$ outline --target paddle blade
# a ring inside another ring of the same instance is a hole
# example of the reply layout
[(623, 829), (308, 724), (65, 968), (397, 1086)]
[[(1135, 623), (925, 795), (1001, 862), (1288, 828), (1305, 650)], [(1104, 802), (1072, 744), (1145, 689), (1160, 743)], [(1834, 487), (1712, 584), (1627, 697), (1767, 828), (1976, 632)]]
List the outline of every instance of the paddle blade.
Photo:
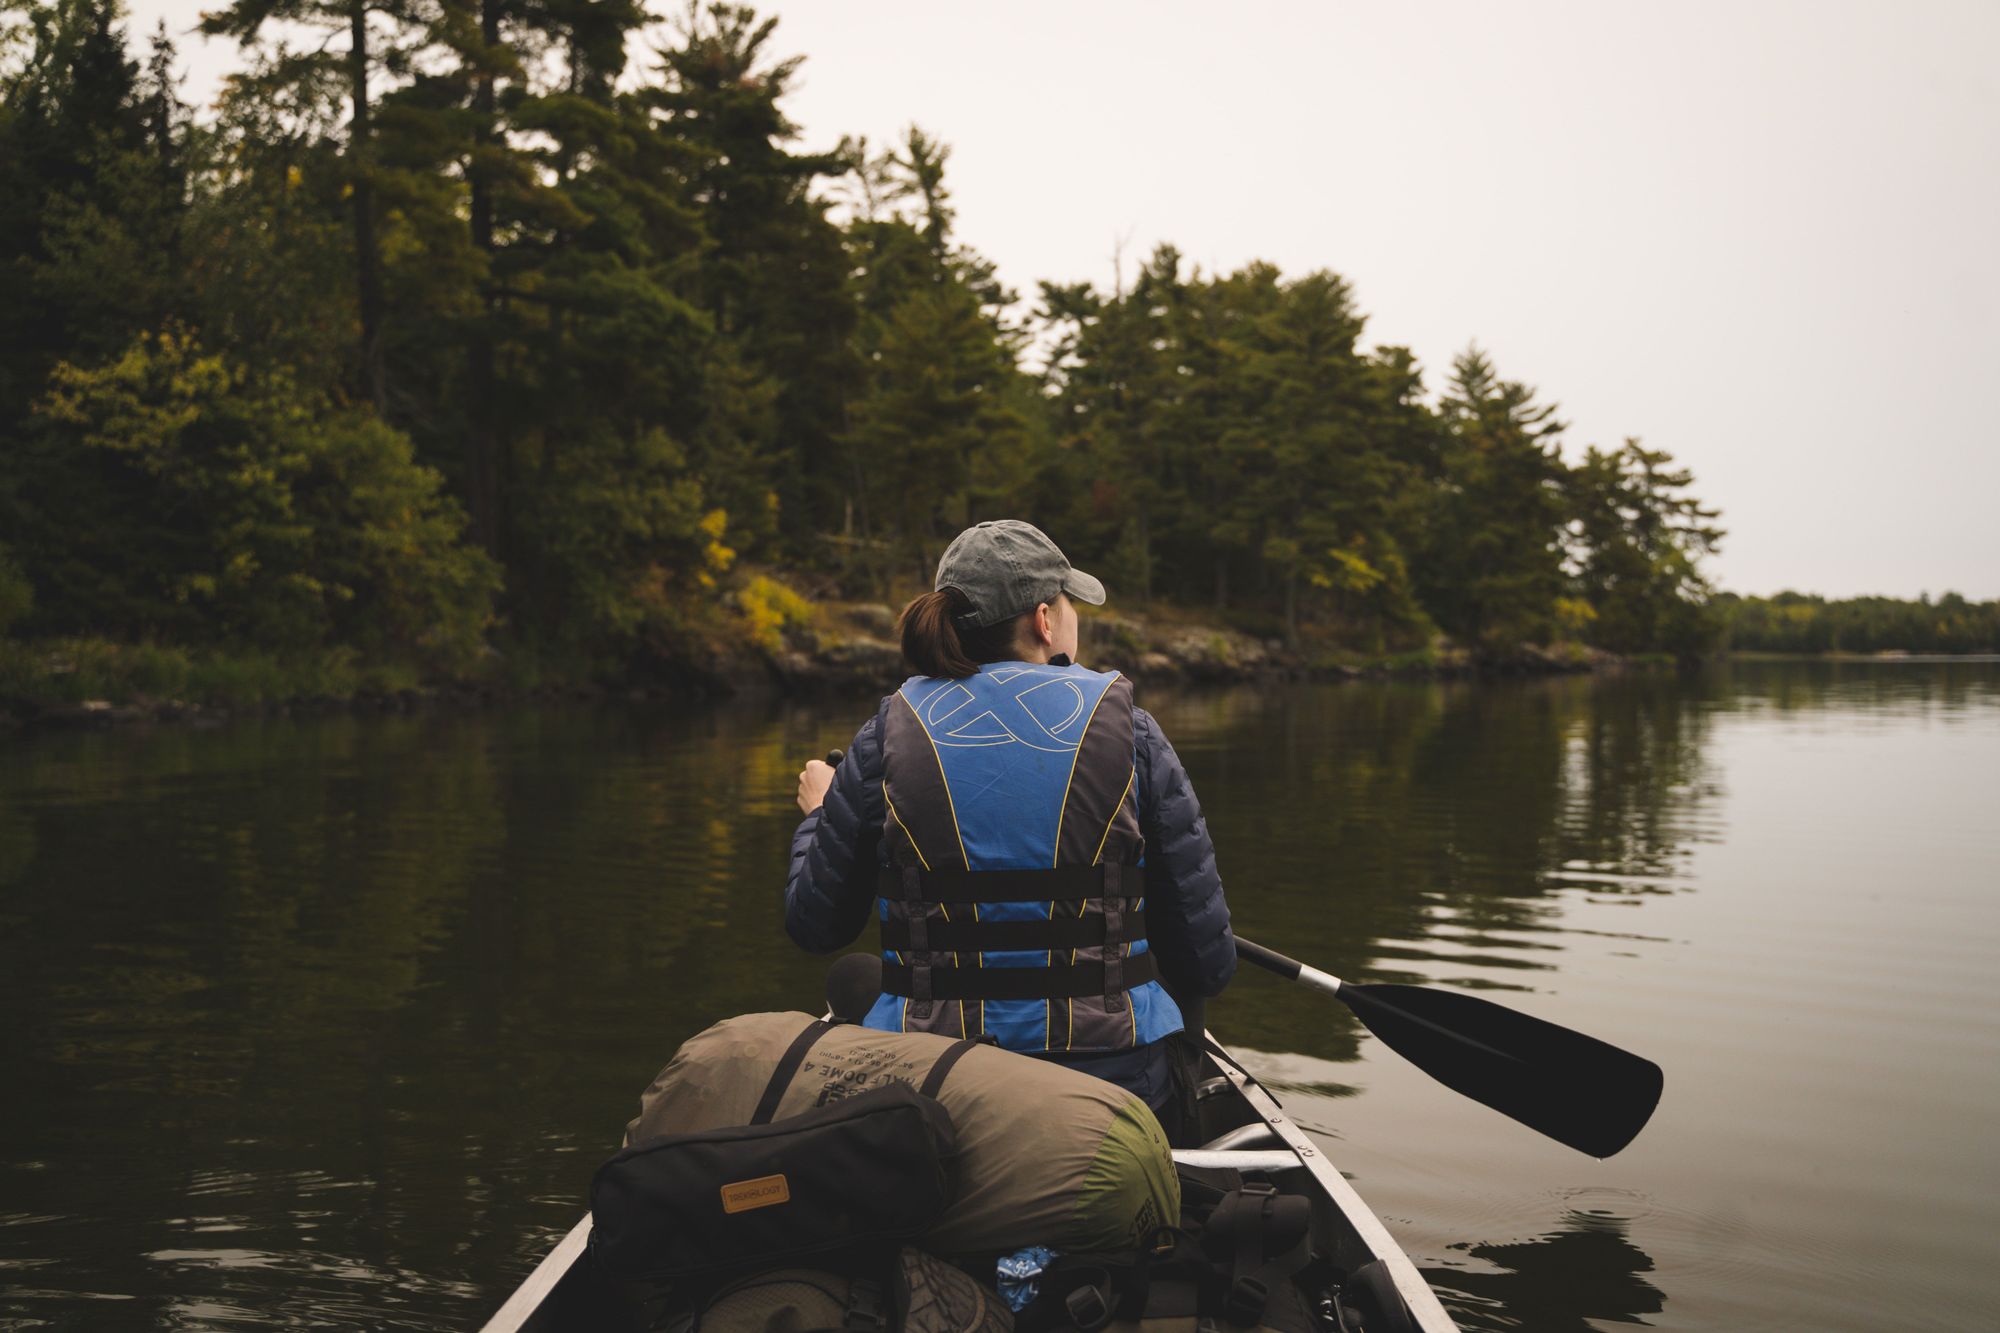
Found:
[(1662, 1095), (1663, 1073), (1655, 1063), (1591, 1037), (1466, 994), (1407, 985), (1342, 983), (1337, 995), (1383, 1043), (1449, 1087), (1571, 1147), (1598, 1158), (1609, 1157), (1624, 1148), (1646, 1124)]

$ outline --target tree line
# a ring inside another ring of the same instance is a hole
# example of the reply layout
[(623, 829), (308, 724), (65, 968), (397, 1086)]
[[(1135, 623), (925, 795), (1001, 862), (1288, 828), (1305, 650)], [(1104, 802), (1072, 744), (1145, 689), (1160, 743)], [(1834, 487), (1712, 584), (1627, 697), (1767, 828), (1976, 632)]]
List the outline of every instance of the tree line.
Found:
[(692, 3), (662, 23), (638, 0), (217, 0), (201, 31), (241, 46), (241, 66), (201, 116), (183, 102), (167, 32), (135, 49), (114, 0), (0, 1), (0, 632), (315, 653), (342, 651), (464, 672), (493, 650), (600, 673), (684, 658), (740, 622), (739, 581), (775, 569), (821, 595), (885, 598), (922, 583), (949, 536), (981, 516), (1030, 516), (1124, 596), (1189, 604), (1275, 636), (1381, 652), (1428, 645), (1439, 632), (1486, 652), (1562, 637), (1622, 651), (1702, 652), (1721, 627), (1701, 562), (1723, 536), (1685, 469), (1633, 439), (1565, 461), (1557, 409), (1470, 346), (1434, 386), (1407, 348), (1363, 345), (1366, 319), (1342, 277), (1259, 265), (1205, 274), (1166, 246), (1105, 284), (1043, 284), (1025, 299), (957, 235), (945, 144), (913, 127), (899, 141), (804, 152), (783, 107), (801, 61), (776, 55), (773, 21), (736, 4)]
[(1721, 594), (1715, 602), (1727, 628), (1727, 646), (1736, 650), (1794, 653), (1871, 653), (1893, 651), (1916, 653), (2000, 653), (2000, 601), (1974, 602), (1954, 592), (1912, 600), (1878, 597), (1832, 599), (1788, 591), (1768, 598)]

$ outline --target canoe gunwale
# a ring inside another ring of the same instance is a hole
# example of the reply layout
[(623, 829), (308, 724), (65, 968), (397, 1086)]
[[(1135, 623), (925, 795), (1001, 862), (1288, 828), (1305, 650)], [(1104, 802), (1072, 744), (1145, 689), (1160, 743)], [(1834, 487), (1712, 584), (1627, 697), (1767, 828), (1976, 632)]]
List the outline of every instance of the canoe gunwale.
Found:
[[(1241, 1126), (1222, 1137), (1242, 1142), (1252, 1137), (1238, 1131), (1261, 1123), (1264, 1132), (1255, 1136), (1255, 1149), (1213, 1152), (1217, 1157), (1238, 1157), (1245, 1166), (1279, 1175), (1302, 1171), (1310, 1175), (1316, 1244), (1330, 1249), (1333, 1260), (1348, 1272), (1371, 1260), (1383, 1263), (1412, 1316), (1418, 1333), (1457, 1333), (1457, 1327), (1412, 1262), (1369, 1207), (1309, 1136), (1285, 1115), (1274, 1096), (1243, 1070), (1211, 1034), (1205, 1034), (1214, 1057), (1207, 1063), (1228, 1082), (1244, 1109)], [(588, 1252), (590, 1218), (587, 1214), (574, 1225), (482, 1327), (480, 1333), (547, 1333), (562, 1328), (558, 1293), (587, 1272), (579, 1265)]]
[(537, 1265), (503, 1305), (482, 1327), (482, 1333), (510, 1333), (535, 1327), (533, 1320), (571, 1270), (586, 1254), (591, 1227), (591, 1217), (587, 1212)]
[[(1313, 1141), (1284, 1112), (1273, 1095), (1236, 1065), (1232, 1056), (1213, 1061), (1250, 1108), (1297, 1159), (1297, 1165), (1312, 1175), (1315, 1188), (1316, 1234), (1344, 1241), (1354, 1249), (1334, 1256), (1339, 1266), (1350, 1271), (1371, 1260), (1384, 1263), (1421, 1333), (1456, 1333), (1457, 1326), (1411, 1260), (1360, 1195)], [(1317, 1216), (1322, 1200), (1327, 1206), (1327, 1216)], [(1221, 1049), (1212, 1034), (1207, 1035), (1210, 1046)]]

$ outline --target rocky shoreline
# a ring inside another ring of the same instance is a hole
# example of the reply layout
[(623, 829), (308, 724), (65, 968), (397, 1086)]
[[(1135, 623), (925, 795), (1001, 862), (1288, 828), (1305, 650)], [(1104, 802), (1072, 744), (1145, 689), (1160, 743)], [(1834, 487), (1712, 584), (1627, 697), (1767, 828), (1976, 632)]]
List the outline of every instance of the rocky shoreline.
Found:
[[(1214, 685), (1267, 681), (1415, 679), (1583, 673), (1626, 665), (1624, 657), (1579, 645), (1521, 646), (1504, 657), (1480, 657), (1442, 641), (1425, 652), (1386, 657), (1303, 653), (1288, 649), (1281, 639), (1262, 639), (1235, 629), (1182, 617), (1094, 614), (1083, 621), (1079, 657), (1094, 669), (1117, 670), (1143, 683)], [(906, 674), (895, 632), (895, 615), (888, 607), (864, 603), (823, 607), (818, 625), (787, 632), (783, 650), (765, 655), (764, 665), (780, 688), (793, 693), (831, 692), (892, 684)]]
[[(821, 604), (811, 624), (787, 627), (777, 645), (744, 646), (698, 661), (663, 662), (648, 679), (512, 688), (456, 680), (396, 691), (360, 691), (345, 697), (307, 696), (278, 700), (200, 702), (138, 697), (56, 703), (20, 700), (0, 701), (0, 732), (176, 723), (210, 727), (237, 719), (321, 715), (343, 712), (392, 714), (439, 708), (468, 710), (593, 700), (701, 702), (729, 697), (834, 695), (892, 688), (907, 673), (896, 638), (894, 610), (879, 603)], [(1480, 658), (1447, 643), (1391, 658), (1308, 654), (1288, 650), (1284, 643), (1174, 614), (1164, 616), (1094, 615), (1084, 622), (1080, 657), (1095, 669), (1118, 669), (1141, 683), (1210, 686), (1259, 682), (1424, 679), (1581, 673), (1622, 667), (1626, 659), (1581, 645), (1523, 646), (1505, 658)]]

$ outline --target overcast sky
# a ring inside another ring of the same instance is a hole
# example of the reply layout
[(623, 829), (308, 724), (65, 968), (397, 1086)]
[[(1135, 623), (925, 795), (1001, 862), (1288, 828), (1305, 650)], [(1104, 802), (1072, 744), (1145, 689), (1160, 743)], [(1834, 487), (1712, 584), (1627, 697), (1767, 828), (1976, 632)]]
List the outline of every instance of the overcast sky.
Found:
[[(960, 234), (1026, 295), (1038, 278), (1108, 282), (1121, 244), (1128, 269), (1164, 240), (1209, 272), (1267, 258), (1293, 274), (1326, 267), (1349, 279), (1370, 319), (1366, 341), (1410, 345), (1437, 386), (1455, 352), (1477, 339), (1506, 375), (1561, 403), (1571, 451), (1636, 435), (1688, 464), (1730, 533), (1713, 572), (1732, 590), (2000, 596), (2000, 459), (1992, 398), (2000, 352), (2000, 3), (1801, 3), (1183, 3), (1129, 0), (788, 0), (759, 7), (780, 17), (778, 50), (808, 57), (789, 110), (815, 149), (853, 132), (886, 142), (913, 121), (947, 141)], [(191, 94), (204, 99), (234, 50), (186, 39)], [(201, 0), (130, 0), (140, 27), (194, 24)]]

